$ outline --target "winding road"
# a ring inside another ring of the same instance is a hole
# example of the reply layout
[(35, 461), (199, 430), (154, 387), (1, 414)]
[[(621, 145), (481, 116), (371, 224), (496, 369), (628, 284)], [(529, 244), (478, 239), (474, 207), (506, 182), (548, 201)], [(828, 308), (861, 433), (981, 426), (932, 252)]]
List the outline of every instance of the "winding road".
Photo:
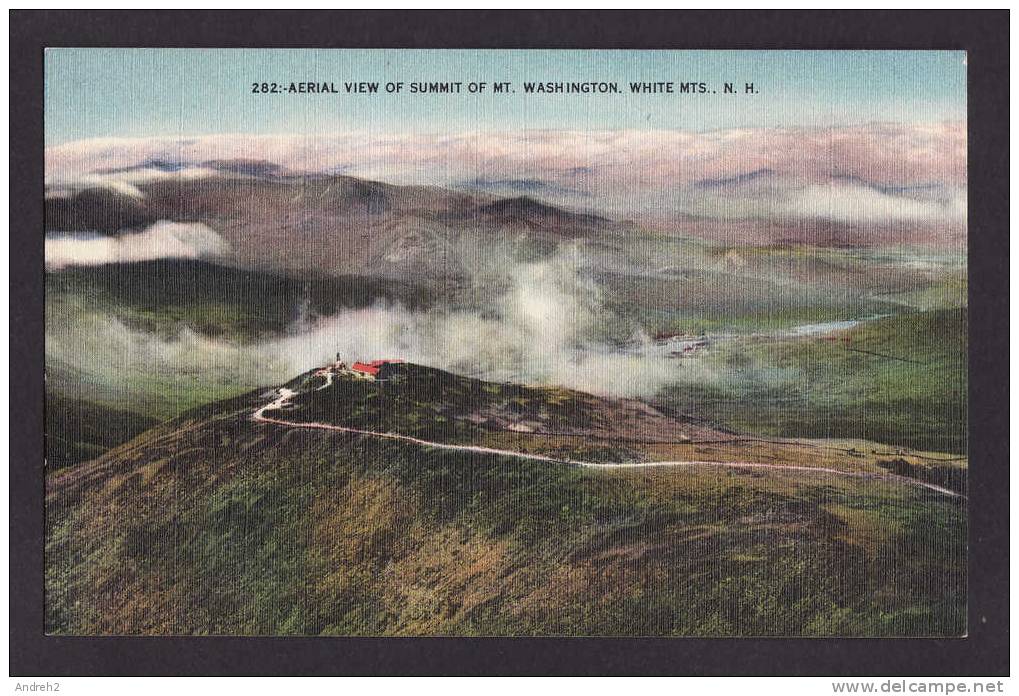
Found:
[(289, 427), (332, 431), (406, 442), (424, 447), (452, 451), (505, 456), (529, 460), (607, 470), (665, 467), (719, 467), (739, 469), (765, 469), (835, 475), (852, 478), (879, 480), (924, 488), (954, 498), (966, 499), (965, 495), (940, 486), (908, 477), (887, 473), (865, 472), (849, 472), (830, 468), (737, 461), (724, 462), (695, 460), (683, 461), (620, 462), (614, 463), (582, 461), (487, 447), (436, 442), (396, 433), (384, 433), (325, 423), (289, 421), (265, 415), (266, 411), (281, 411), (297, 393), (287, 388), (279, 388), (276, 399), (258, 408), (252, 415), (252, 419), (258, 422)]

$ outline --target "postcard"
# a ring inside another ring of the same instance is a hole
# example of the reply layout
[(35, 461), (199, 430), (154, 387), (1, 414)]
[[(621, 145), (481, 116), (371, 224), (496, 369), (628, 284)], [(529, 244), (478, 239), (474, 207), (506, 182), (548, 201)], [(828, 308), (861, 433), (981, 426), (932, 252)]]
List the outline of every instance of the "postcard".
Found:
[(45, 631), (64, 636), (959, 637), (967, 632), (968, 311), (967, 306), (967, 54), (963, 51), (602, 50), (51, 48), (45, 53)]

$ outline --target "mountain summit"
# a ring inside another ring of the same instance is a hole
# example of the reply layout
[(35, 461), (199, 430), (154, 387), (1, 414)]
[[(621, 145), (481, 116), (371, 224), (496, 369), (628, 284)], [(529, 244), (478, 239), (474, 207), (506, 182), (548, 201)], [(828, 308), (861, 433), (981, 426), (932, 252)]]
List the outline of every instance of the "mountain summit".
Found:
[[(966, 618), (950, 610), (964, 576), (952, 559), (965, 550), (964, 534), (930, 534), (936, 520), (965, 514), (952, 496), (882, 472), (881, 458), (798, 441), (747, 443), (737, 436), (631, 401), (602, 399), (574, 391), (480, 381), (417, 365), (404, 365), (388, 380), (365, 380), (338, 363), (311, 371), (285, 384), (195, 409), (87, 463), (51, 475), (47, 482), (47, 632), (62, 634), (638, 635), (899, 634), (918, 625), (957, 632)], [(874, 568), (870, 561), (898, 549), (909, 553), (914, 563)]]

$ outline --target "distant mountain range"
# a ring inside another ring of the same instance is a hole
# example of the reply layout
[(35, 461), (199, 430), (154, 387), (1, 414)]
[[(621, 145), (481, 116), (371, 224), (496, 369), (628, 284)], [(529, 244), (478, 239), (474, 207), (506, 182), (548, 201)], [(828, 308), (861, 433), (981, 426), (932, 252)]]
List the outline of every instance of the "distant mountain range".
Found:
[[(491, 239), (530, 243), (539, 257), (552, 251), (558, 241), (624, 230), (628, 227), (595, 215), (575, 213), (526, 196), (499, 198), (487, 194), (417, 186), (398, 186), (343, 176), (268, 176), (263, 170), (259, 176), (226, 175), (212, 178), (162, 180), (140, 185), (141, 198), (104, 188), (91, 188), (66, 197), (51, 197), (46, 200), (46, 228), (49, 233), (97, 233), (105, 235), (129, 234), (161, 221), (200, 222), (220, 234), (233, 249), (229, 257), (221, 260), (245, 266), (332, 273), (405, 277), (457, 275), (459, 258), (464, 248), (484, 248)], [(251, 163), (244, 163), (247, 172), (257, 171)]]
[[(692, 198), (686, 212), (660, 216), (657, 207), (676, 203), (666, 199), (631, 200), (639, 208), (620, 222), (600, 210), (619, 208), (619, 202), (537, 179), (490, 180), (477, 179), (455, 188), (396, 185), (337, 174), (295, 175), (270, 162), (234, 159), (204, 161), (199, 169), (215, 174), (201, 177), (173, 176), (181, 165), (163, 161), (146, 162), (130, 169), (160, 173), (161, 177), (135, 184), (140, 196), (96, 185), (46, 198), (46, 231), (112, 234), (136, 231), (159, 221), (202, 222), (223, 235), (235, 250), (234, 261), (247, 265), (274, 264), (282, 268), (308, 268), (347, 273), (373, 266), (378, 273), (432, 272), (436, 257), (448, 264), (451, 250), (466, 241), (482, 244), (493, 235), (523, 234), (540, 249), (559, 239), (598, 239), (608, 234), (647, 230), (729, 243), (760, 244), (782, 243), (848, 247), (910, 244), (958, 247), (965, 245), (966, 227), (931, 217), (921, 225), (906, 221), (860, 221), (811, 215), (810, 209), (829, 210), (813, 188), (791, 183), (767, 167), (737, 176), (700, 180), (688, 189), (708, 198)], [(897, 191), (845, 181), (846, 193), (830, 192), (839, 207), (853, 206), (852, 202), (840, 202), (840, 195), (862, 197), (859, 206), (876, 205), (889, 214), (923, 205), (948, 205), (949, 192), (934, 187)], [(679, 202), (690, 196), (678, 188), (674, 195)]]

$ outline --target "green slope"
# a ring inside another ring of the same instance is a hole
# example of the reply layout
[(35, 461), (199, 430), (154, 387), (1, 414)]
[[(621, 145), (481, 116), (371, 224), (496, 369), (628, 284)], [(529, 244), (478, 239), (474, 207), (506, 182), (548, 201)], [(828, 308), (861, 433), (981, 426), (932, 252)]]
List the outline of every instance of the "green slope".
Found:
[(62, 634), (609, 635), (960, 635), (965, 628), (966, 509), (956, 500), (923, 489), (880, 481), (773, 472), (708, 469), (606, 471), (532, 462), (506, 456), (451, 453), (393, 441), (255, 423), (251, 411), (273, 398), (270, 391), (204, 406), (80, 467), (49, 477), (47, 489), (47, 632)]
[(836, 339), (802, 338), (758, 344), (742, 343), (723, 348), (709, 362), (728, 377), (724, 380), (704, 381), (673, 388), (660, 397), (666, 403), (736, 429), (771, 435), (810, 437), (853, 437), (926, 450), (965, 453), (967, 440), (968, 324), (966, 308), (905, 313), (868, 322), (837, 335)]
[(137, 413), (82, 399), (71, 399), (49, 391), (46, 396), (46, 463), (49, 470), (58, 469), (94, 458), (157, 424), (158, 420)]

